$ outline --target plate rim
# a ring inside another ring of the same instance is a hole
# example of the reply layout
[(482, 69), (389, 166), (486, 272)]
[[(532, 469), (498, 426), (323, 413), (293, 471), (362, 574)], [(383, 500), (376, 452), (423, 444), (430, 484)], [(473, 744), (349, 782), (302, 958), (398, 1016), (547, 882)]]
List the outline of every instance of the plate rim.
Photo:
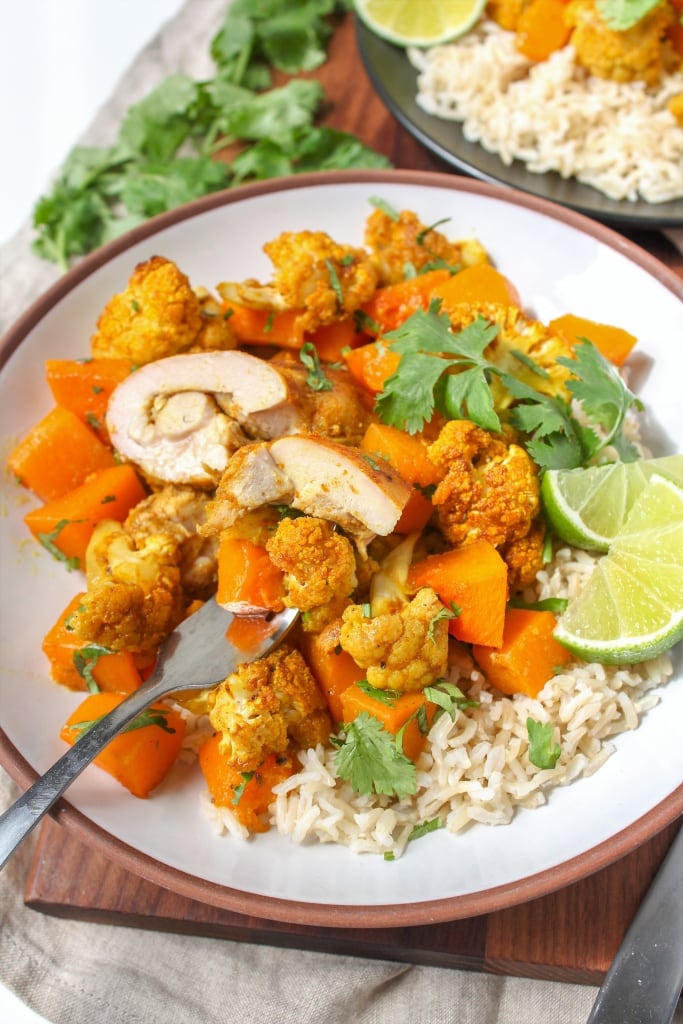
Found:
[[(504, 185), (541, 198), (546, 196), (532, 188), (535, 181), (549, 180), (587, 190), (587, 200), (574, 202), (555, 200), (560, 205), (565, 205), (576, 212), (610, 224), (639, 229), (659, 230), (683, 226), (683, 198), (668, 201), (664, 204), (647, 204), (647, 200), (639, 199), (636, 206), (628, 201), (611, 199), (599, 190), (572, 178), (564, 179), (555, 171), (536, 174), (526, 170), (521, 161), (515, 160), (509, 167), (529, 176), (531, 183), (528, 188), (510, 178), (510, 168), (494, 153), (482, 150), (482, 156), (497, 158), (501, 173), (483, 169), (476, 163), (459, 155), (430, 133), (430, 127), (437, 133), (448, 123), (459, 130), (459, 122), (438, 118), (416, 107), (417, 117), (393, 94), (370, 51), (374, 48), (405, 64), (406, 70), (417, 77), (417, 72), (410, 63), (405, 50), (378, 37), (356, 16), (356, 41), (362, 64), (374, 89), (385, 106), (407, 132), (432, 153), (459, 171), (489, 183)], [(679, 204), (680, 213), (658, 215), (658, 211), (672, 204)], [(590, 202), (591, 194), (595, 195), (595, 203)], [(479, 145), (463, 139), (468, 145)], [(602, 210), (601, 204), (611, 204)]]
[[(476, 892), (416, 903), (375, 905), (310, 903), (237, 890), (183, 872), (131, 847), (92, 821), (63, 797), (53, 809), (51, 815), (77, 837), (128, 870), (183, 896), (239, 913), (288, 923), (326, 927), (402, 927), (461, 919), (501, 910), (551, 893), (601, 870), (649, 840), (683, 813), (683, 784), (635, 821), (612, 836), (571, 859), (509, 883)], [(578, 212), (538, 196), (495, 183), (463, 178), (438, 172), (402, 170), (363, 170), (335, 172), (318, 172), (248, 184), (206, 196), (147, 221), (90, 254), (60, 278), (31, 304), (0, 340), (0, 369), (48, 310), (106, 262), (161, 230), (215, 209), (256, 196), (295, 189), (346, 184), (400, 184), (445, 189), (488, 197), (535, 211), (590, 235), (641, 267), (683, 302), (683, 281), (661, 261), (613, 229)], [(39, 776), (0, 727), (0, 763), (17, 785), (28, 787)]]

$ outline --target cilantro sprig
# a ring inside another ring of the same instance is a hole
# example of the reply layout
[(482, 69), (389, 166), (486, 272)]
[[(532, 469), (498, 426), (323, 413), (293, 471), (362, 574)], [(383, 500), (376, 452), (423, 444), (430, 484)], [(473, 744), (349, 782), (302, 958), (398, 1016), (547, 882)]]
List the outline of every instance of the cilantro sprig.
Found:
[(417, 434), (437, 411), (448, 418), (468, 418), (487, 431), (500, 432), (503, 425), (494, 404), (491, 382), (495, 376), (514, 400), (508, 413), (509, 422), (521, 432), (528, 453), (541, 468), (567, 469), (583, 466), (608, 445), (614, 447), (624, 461), (636, 458), (638, 454), (623, 432), (627, 411), (638, 402), (613, 367), (588, 339), (581, 339), (574, 348), (574, 358), (558, 357), (558, 361), (572, 372), (566, 385), (572, 400), (543, 393), (509, 373), (487, 356), (487, 349), (498, 333), (498, 327), (481, 315), (460, 331), (451, 331), (448, 317), (440, 311), (437, 301), (427, 310), (416, 310), (399, 328), (386, 334), (383, 341), (402, 357), (396, 371), (387, 379), (375, 407), (383, 422)]
[(541, 769), (550, 769), (554, 768), (561, 754), (561, 746), (553, 741), (553, 723), (542, 723), (528, 716), (526, 722), (529, 745), (529, 758), (532, 764)]
[[(168, 724), (168, 712), (155, 708), (149, 708), (141, 713), (120, 732), (124, 733), (151, 726), (156, 726), (170, 734), (174, 734), (176, 730)], [(68, 726), (69, 731), (74, 732), (77, 740), (92, 729), (106, 715), (102, 715), (90, 720), (85, 720), (73, 723)]]
[(100, 692), (100, 688), (93, 674), (94, 669), (102, 656), (112, 654), (112, 649), (98, 644), (87, 644), (73, 653), (72, 660), (75, 667), (78, 673), (84, 680), (88, 690), (92, 693)]
[(609, 28), (616, 31), (624, 31), (632, 27), (659, 5), (660, 0), (597, 0), (596, 7)]
[[(85, 254), (154, 215), (210, 193), (245, 182), (315, 170), (390, 166), (389, 161), (353, 136), (315, 123), (325, 100), (320, 83), (299, 77), (274, 86), (273, 74), (294, 75), (311, 71), (326, 61), (326, 47), (333, 29), (333, 17), (351, 8), (348, 0), (234, 0), (209, 48), (216, 68), (215, 77), (202, 82), (181, 74), (169, 75), (125, 113), (113, 145), (103, 147), (77, 146), (69, 153), (51, 190), (39, 199), (32, 216), (37, 235), (33, 250), (66, 269), (72, 259)], [(228, 146), (237, 153), (229, 162), (224, 151)]]

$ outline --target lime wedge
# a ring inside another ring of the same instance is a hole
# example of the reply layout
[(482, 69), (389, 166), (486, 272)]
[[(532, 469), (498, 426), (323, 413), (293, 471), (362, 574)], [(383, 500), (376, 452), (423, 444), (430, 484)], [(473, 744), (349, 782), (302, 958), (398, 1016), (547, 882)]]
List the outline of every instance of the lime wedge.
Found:
[(546, 515), (555, 533), (563, 540), (577, 547), (598, 551), (607, 551), (613, 539), (620, 531), (638, 495), (643, 491), (653, 474), (664, 476), (683, 486), (683, 454), (659, 458), (570, 470), (548, 470), (544, 475), (541, 490)]
[(555, 633), (556, 639), (583, 660), (612, 664), (639, 663), (663, 653), (683, 637), (683, 488), (668, 479), (654, 475), (637, 498), (622, 528), (612, 543), (608, 554), (601, 558), (583, 590), (574, 598), (558, 621)]
[(457, 38), (472, 28), (483, 12), (487, 0), (355, 0), (355, 8), (358, 15), (371, 31), (385, 39), (400, 46), (412, 46), (425, 47), (447, 42)]

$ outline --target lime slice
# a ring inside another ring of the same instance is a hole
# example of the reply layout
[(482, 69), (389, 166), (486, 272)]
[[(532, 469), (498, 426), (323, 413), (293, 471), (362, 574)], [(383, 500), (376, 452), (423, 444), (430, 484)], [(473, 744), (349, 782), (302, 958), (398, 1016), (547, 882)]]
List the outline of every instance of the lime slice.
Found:
[(447, 42), (457, 38), (471, 29), (481, 15), (486, 5), (486, 0), (355, 0), (355, 8), (358, 15), (368, 28), (381, 37), (397, 45), (425, 47)]
[(683, 488), (668, 479), (654, 475), (638, 497), (621, 530), (612, 543), (608, 554), (601, 558), (583, 590), (574, 598), (558, 621), (554, 637), (583, 660), (612, 664), (639, 663), (670, 649), (683, 635)]
[(607, 551), (613, 539), (621, 529), (636, 499), (646, 486), (652, 474), (658, 474), (683, 485), (683, 454), (660, 458), (571, 470), (548, 470), (544, 475), (541, 490), (545, 511), (552, 528), (561, 539), (577, 547), (598, 551)]

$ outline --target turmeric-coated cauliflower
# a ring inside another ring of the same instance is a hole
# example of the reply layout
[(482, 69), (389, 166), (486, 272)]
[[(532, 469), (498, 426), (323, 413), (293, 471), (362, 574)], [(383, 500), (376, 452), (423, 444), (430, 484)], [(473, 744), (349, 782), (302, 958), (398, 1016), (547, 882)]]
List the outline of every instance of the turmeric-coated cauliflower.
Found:
[(347, 538), (336, 531), (330, 522), (314, 516), (303, 516), (295, 518), (285, 518), (279, 524), (275, 533), (266, 543), (266, 548), (273, 563), (284, 572), (285, 604), (290, 607), (297, 607), (304, 613), (302, 623), (305, 630), (316, 631), (338, 616), (350, 601), (350, 596), (357, 584), (356, 563), (353, 546)]
[(423, 224), (413, 211), (403, 210), (395, 217), (379, 207), (367, 218), (365, 230), (365, 240), (378, 273), (378, 284), (383, 285), (397, 283), (405, 279), (408, 268), (418, 273), (432, 265), (454, 267), (462, 267), (477, 263), (488, 262), (487, 253), (478, 241), (451, 242), (440, 232)]
[[(194, 292), (186, 275), (171, 261), (159, 256), (155, 256), (145, 262), (137, 265), (124, 291), (113, 296), (106, 305), (97, 322), (97, 331), (91, 338), (92, 356), (127, 358), (140, 365), (162, 358), (184, 352), (196, 345), (201, 348), (206, 347), (201, 334), (213, 324), (216, 331), (213, 318), (203, 315), (202, 311), (214, 312), (213, 307)], [(227, 340), (226, 331), (232, 333), (226, 321), (219, 322), (223, 343), (218, 344), (214, 335), (215, 347), (233, 347)]]
[(253, 308), (300, 311), (295, 324), (304, 331), (310, 331), (352, 315), (373, 293), (377, 285), (377, 273), (367, 253), (362, 249), (336, 243), (326, 232), (305, 230), (298, 232), (284, 232), (263, 247), (275, 267), (273, 282), (266, 286), (250, 278), (240, 283), (224, 282), (216, 287), (225, 301), (233, 301)]
[(661, 2), (629, 29), (621, 30), (611, 29), (604, 20), (594, 0), (570, 0), (565, 9), (565, 20), (573, 29), (570, 39), (578, 61), (590, 74), (619, 82), (642, 81), (649, 85), (655, 85), (663, 72), (674, 70), (682, 62), (665, 34), (678, 15), (670, 3)]
[(268, 754), (283, 754), (292, 746), (296, 749), (306, 749), (328, 741), (332, 728), (322, 692), (300, 653), (287, 645), (282, 645), (268, 656), (250, 664), (242, 664), (215, 689), (211, 696), (210, 722), (221, 737), (220, 745), (230, 762), (244, 771), (256, 770)]
[(120, 523), (105, 519), (96, 526), (86, 552), (87, 590), (79, 607), (70, 619), (70, 627), (79, 638), (101, 645), (115, 651), (124, 650), (140, 652), (156, 648), (184, 617), (185, 604), (177, 561), (177, 542), (166, 534), (150, 534), (138, 547)]
[(445, 537), (454, 545), (466, 544), (485, 538), (504, 555), (506, 546), (522, 540), (539, 520), (540, 506), (540, 491), (537, 468), (522, 447), (494, 436), (467, 420), (452, 420), (443, 427), (437, 439), (429, 448), (429, 457), (444, 474), (432, 497), (440, 527)]
[(170, 484), (139, 502), (130, 512), (124, 523), (125, 530), (131, 536), (136, 547), (140, 548), (150, 536), (163, 534), (172, 539), (177, 545), (176, 561), (180, 571), (181, 586), (187, 595), (207, 597), (216, 589), (218, 537), (201, 537), (197, 531), (197, 524), (202, 520), (209, 497), (207, 493), (190, 488)]
[(377, 688), (408, 692), (420, 691), (444, 675), (447, 669), (448, 647), (447, 621), (443, 614), (445, 607), (431, 588), (421, 588), (413, 599), (401, 605), (395, 610), (370, 615), (367, 606), (354, 604), (343, 610), (339, 644), (367, 673), (368, 683)]

